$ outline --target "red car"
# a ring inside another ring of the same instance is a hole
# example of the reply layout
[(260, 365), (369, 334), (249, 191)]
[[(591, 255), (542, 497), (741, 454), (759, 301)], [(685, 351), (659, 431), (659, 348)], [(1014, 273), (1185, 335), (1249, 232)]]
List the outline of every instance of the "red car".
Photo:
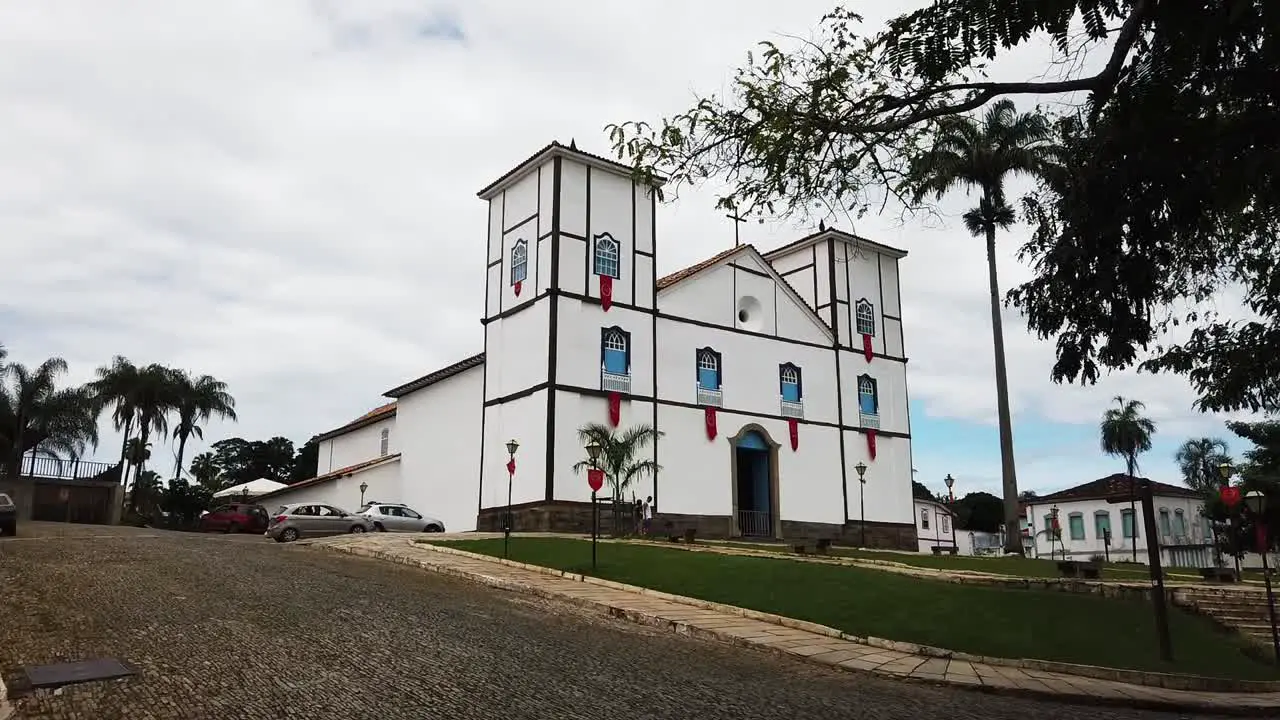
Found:
[(263, 533), (268, 525), (269, 517), (266, 508), (260, 505), (243, 503), (234, 503), (216, 508), (199, 518), (199, 530), (204, 531), (220, 531), (228, 533), (245, 532)]

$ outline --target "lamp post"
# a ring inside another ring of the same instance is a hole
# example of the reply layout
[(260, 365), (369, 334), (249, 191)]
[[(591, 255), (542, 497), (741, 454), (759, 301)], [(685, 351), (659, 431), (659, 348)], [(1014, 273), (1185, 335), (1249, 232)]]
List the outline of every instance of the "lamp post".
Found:
[[(1238, 583), (1241, 577), (1240, 558), (1238, 543), (1239, 530), (1238, 525), (1238, 517), (1233, 506), (1228, 505), (1229, 546), (1234, 560), (1236, 580)], [(1224, 461), (1219, 466), (1219, 472), (1225, 485), (1229, 484), (1231, 478), (1235, 473), (1235, 469), (1230, 461)]]
[(944, 479), (945, 486), (948, 490), (949, 503), (954, 503), (955, 497), (953, 491), (955, 480), (949, 472)]
[(600, 445), (595, 439), (591, 439), (585, 447), (590, 465), (588, 481), (591, 489), (592, 507), (592, 567), (594, 572), (597, 567), (598, 515), (597, 492), (602, 485), (601, 471), (598, 465), (599, 457), (602, 449)]
[[(1051, 560), (1054, 556), (1055, 539), (1060, 547), (1061, 545), (1059, 518), (1059, 509), (1056, 504), (1051, 507), (1050, 513), (1051, 517), (1050, 527), (1048, 531), (1050, 534), (1050, 548)], [(1065, 547), (1062, 547), (1064, 555), (1064, 561), (1066, 558), (1065, 551)]]
[(866, 548), (865, 523), (865, 496), (864, 494), (866, 481), (865, 474), (868, 469), (866, 463), (860, 462), (854, 468), (857, 473), (859, 481), (860, 517), (860, 547)]
[(1267, 507), (1267, 499), (1264, 493), (1255, 489), (1245, 494), (1244, 501), (1254, 520), (1257, 535), (1258, 551), (1261, 555), (1264, 581), (1268, 603), (1269, 620), (1273, 642), (1273, 650), (1276, 661), (1280, 664), (1280, 631), (1277, 626), (1274, 594), (1270, 576), (1271, 572), (1267, 559), (1268, 539), (1265, 521), (1265, 514)]
[(365, 503), (365, 494), (368, 488), (367, 482), (363, 482), (359, 485), (360, 495), (360, 506), (363, 507)]
[(504, 558), (509, 558), (509, 542), (512, 526), (512, 516), (511, 512), (513, 480), (516, 467), (514, 457), (518, 449), (519, 445), (518, 441), (513, 438), (506, 443), (506, 448), (509, 454), (509, 460), (507, 467), (509, 477), (508, 488), (508, 500), (506, 510), (504, 517)]

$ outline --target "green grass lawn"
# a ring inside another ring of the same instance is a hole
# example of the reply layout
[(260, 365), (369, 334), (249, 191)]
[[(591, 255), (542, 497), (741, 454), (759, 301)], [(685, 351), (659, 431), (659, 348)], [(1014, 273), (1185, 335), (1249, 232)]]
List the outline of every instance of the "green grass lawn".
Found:
[[(917, 567), (942, 570), (964, 570), (1032, 578), (1057, 578), (1059, 575), (1055, 560), (1018, 557), (935, 556), (931, 555), (869, 551), (836, 546), (831, 551), (833, 555), (853, 558), (894, 562)], [(1113, 562), (1104, 564), (1103, 579), (1124, 580), (1147, 580), (1150, 576), (1145, 566)], [(743, 547), (786, 554), (793, 554), (790, 546), (776, 543), (735, 543), (723, 543), (732, 547)], [(1199, 579), (1198, 572), (1182, 569), (1166, 569), (1166, 576), (1182, 575), (1189, 579)]]
[[(854, 634), (920, 643), (989, 656), (1034, 658), (1135, 669), (1249, 679), (1274, 679), (1280, 676), (1276, 668), (1252, 660), (1241, 651), (1244, 642), (1219, 631), (1210, 621), (1171, 607), (1171, 626), (1176, 662), (1171, 665), (1160, 662), (1149, 603), (1062, 592), (1018, 590), (953, 584), (854, 567), (695, 552), (639, 544), (599, 543), (599, 570), (591, 572), (591, 542), (570, 538), (511, 538), (511, 560), (589, 574), (616, 581), (816, 622)], [(502, 555), (502, 539), (439, 542), (451, 547), (494, 556)]]

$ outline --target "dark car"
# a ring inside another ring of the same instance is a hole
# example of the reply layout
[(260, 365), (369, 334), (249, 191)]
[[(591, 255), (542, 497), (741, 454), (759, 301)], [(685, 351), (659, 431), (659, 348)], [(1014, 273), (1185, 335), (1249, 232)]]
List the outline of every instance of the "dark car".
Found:
[(199, 530), (204, 531), (220, 531), (228, 533), (247, 532), (259, 533), (265, 531), (269, 518), (266, 508), (260, 505), (245, 503), (234, 503), (216, 507), (199, 519)]
[(7, 535), (16, 535), (17, 521), (17, 509), (15, 504), (7, 494), (0, 493), (0, 536)]

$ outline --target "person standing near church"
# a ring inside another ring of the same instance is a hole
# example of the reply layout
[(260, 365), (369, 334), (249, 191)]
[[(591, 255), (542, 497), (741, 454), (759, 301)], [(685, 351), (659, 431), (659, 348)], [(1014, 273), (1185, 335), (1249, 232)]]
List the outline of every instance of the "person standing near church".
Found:
[(646, 536), (650, 534), (654, 509), (652, 496), (648, 496), (643, 503), (642, 508), (642, 534)]

